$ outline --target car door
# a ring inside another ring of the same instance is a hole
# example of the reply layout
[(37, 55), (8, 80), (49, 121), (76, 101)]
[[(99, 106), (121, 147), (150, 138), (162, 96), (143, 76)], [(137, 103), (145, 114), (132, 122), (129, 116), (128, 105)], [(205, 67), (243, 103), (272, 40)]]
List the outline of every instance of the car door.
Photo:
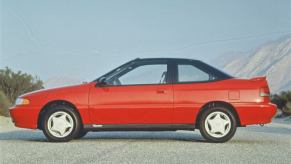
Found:
[(174, 82), (173, 86), (174, 90), (174, 107), (173, 122), (177, 124), (193, 124), (200, 109), (206, 102), (204, 102), (212, 96), (209, 92), (213, 87), (207, 82), (213, 81), (214, 77), (204, 69), (192, 62), (182, 62), (175, 64)]
[(170, 124), (172, 120), (173, 100), (173, 89), (172, 84), (169, 83), (168, 72), (168, 65), (166, 61), (161, 61), (157, 62), (137, 62), (112, 77), (108, 77), (106, 80), (106, 85), (93, 87), (90, 92), (89, 105), (91, 120), (96, 124)]

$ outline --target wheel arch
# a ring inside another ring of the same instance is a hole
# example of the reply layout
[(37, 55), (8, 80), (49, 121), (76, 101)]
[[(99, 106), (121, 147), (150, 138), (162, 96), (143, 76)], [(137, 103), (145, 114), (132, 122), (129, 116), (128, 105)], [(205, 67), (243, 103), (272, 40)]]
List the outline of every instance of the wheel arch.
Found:
[(81, 122), (81, 125), (83, 125), (83, 123), (82, 118), (79, 112), (77, 107), (72, 103), (66, 100), (55, 100), (51, 101), (45, 104), (40, 111), (38, 117), (37, 123), (37, 127), (38, 129), (42, 129), (41, 122), (42, 118), (47, 110), (52, 107), (56, 105), (65, 105), (71, 107), (77, 114)]
[(203, 105), (200, 109), (196, 118), (195, 125), (196, 128), (199, 128), (199, 123), (202, 113), (207, 109), (213, 107), (226, 107), (229, 111), (233, 113), (236, 119), (237, 125), (239, 128), (241, 125), (240, 118), (234, 106), (231, 104), (227, 102), (221, 101), (213, 101), (209, 102)]

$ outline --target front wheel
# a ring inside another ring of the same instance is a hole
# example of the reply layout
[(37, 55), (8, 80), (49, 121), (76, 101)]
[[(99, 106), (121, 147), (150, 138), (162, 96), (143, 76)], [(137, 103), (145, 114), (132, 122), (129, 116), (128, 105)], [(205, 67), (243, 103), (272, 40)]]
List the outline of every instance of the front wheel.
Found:
[(230, 110), (224, 107), (212, 107), (203, 112), (202, 114), (199, 122), (200, 132), (204, 138), (208, 141), (213, 142), (225, 142), (231, 139), (234, 135), (235, 134), (237, 125), (235, 116), (234, 115)]
[(64, 142), (72, 140), (76, 136), (79, 134), (80, 128), (80, 120), (78, 116), (75, 111), (71, 107), (63, 105), (59, 105), (49, 108), (43, 117), (42, 124), (43, 128), (43, 132), (48, 140), (50, 141), (57, 142)]

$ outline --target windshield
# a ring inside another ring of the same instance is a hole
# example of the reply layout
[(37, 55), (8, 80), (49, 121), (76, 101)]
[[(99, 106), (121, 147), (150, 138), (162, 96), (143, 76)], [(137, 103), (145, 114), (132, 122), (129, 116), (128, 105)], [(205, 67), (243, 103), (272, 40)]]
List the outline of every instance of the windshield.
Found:
[(135, 63), (134, 61), (136, 60), (131, 60), (133, 61), (130, 61), (118, 67), (103, 75), (95, 80), (94, 81), (94, 82), (98, 82), (103, 79), (109, 79), (119, 73), (125, 70), (134, 64)]

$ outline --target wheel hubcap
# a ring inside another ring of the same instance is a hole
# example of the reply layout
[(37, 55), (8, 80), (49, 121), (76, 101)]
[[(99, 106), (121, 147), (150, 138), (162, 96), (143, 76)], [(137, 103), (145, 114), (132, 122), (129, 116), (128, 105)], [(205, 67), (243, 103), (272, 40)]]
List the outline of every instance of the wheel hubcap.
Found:
[(68, 113), (60, 111), (61, 112), (56, 112), (52, 114), (49, 118), (47, 123), (48, 129), (51, 135), (52, 135), (55, 137), (62, 138), (68, 136), (72, 131), (74, 126), (74, 122), (72, 117)]
[(228, 134), (231, 128), (231, 122), (229, 116), (222, 112), (212, 112), (214, 113), (210, 113), (206, 118), (205, 123), (205, 128), (208, 134), (213, 137), (218, 138), (219, 138), (223, 137)]

